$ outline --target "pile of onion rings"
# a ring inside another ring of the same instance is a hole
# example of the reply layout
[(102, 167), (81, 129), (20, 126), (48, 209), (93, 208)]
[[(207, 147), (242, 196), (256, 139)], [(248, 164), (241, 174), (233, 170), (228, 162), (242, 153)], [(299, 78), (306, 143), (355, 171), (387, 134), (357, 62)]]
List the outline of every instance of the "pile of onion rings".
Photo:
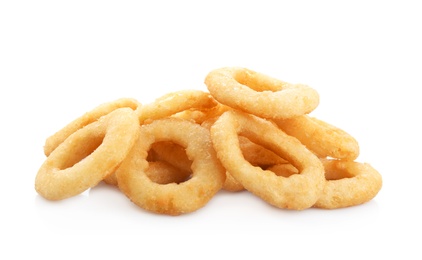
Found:
[(204, 82), (208, 91), (184, 90), (165, 94), (149, 104), (143, 104), (132, 98), (123, 98), (101, 104), (73, 121), (46, 139), (44, 147), (45, 160), (39, 169), (35, 179), (35, 190), (44, 198), (50, 200), (62, 200), (79, 194), (101, 182), (118, 187), (133, 203), (147, 211), (174, 216), (193, 212), (203, 207), (222, 189), (231, 192), (248, 191), (272, 206), (282, 209), (301, 210), (309, 208), (335, 209), (359, 205), (372, 200), (382, 188), (382, 178), (379, 172), (367, 163), (358, 162), (359, 145), (356, 139), (345, 131), (309, 114), (319, 105), (319, 93), (311, 87), (301, 84), (291, 84), (245, 68), (237, 67), (223, 67), (209, 72)]

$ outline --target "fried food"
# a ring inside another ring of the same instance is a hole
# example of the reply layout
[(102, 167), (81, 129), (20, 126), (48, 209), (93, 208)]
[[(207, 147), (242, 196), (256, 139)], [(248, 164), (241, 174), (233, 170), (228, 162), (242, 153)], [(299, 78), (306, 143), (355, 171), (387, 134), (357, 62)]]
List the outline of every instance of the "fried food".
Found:
[(182, 90), (163, 95), (152, 102), (139, 107), (136, 111), (139, 117), (140, 124), (148, 123), (156, 119), (165, 118), (184, 111), (192, 109), (209, 109), (214, 107), (218, 104), (212, 96), (208, 93), (203, 91), (197, 90)]
[[(322, 191), (324, 180), (324, 171), (323, 166), (320, 160), (296, 139), (284, 133), (275, 125), (269, 121), (243, 112), (235, 111), (227, 111), (215, 122), (211, 128), (211, 138), (218, 157), (225, 168), (236, 180), (242, 184), (244, 188), (261, 198), (270, 204), (279, 208), (302, 210), (310, 207), (314, 205)], [(288, 161), (299, 170), (299, 174), (286, 178), (276, 175), (272, 172), (253, 166), (243, 158), (242, 152), (239, 145), (238, 135), (242, 135), (255, 142), (260, 144), (273, 151)]]
[(47, 138), (44, 147), (44, 152), (46, 156), (49, 156), (52, 151), (68, 137), (73, 133), (78, 130), (91, 123), (96, 121), (100, 118), (119, 108), (127, 107), (136, 110), (141, 104), (136, 99), (130, 98), (121, 98), (119, 99), (101, 104), (90, 111), (75, 119), (51, 136)]
[(263, 118), (289, 118), (309, 113), (315, 109), (319, 103), (319, 95), (317, 91), (310, 87), (302, 84), (291, 84), (251, 70), (246, 68), (236, 67), (224, 67), (209, 72), (205, 79), (205, 83), (210, 93), (216, 100), (225, 105)]
[(299, 139), (304, 145), (318, 156), (318, 157), (323, 158), (329, 157), (339, 159), (355, 160), (359, 155), (359, 144), (355, 138), (345, 131), (329, 123), (308, 115), (303, 115), (297, 117), (281, 120), (274, 120), (275, 123), (286, 133)]
[(240, 67), (223, 67), (209, 72), (205, 78), (205, 86), (209, 92), (198, 90), (184, 90), (168, 93), (143, 106), (137, 99), (125, 98), (102, 104), (73, 121), (45, 140), (44, 152), (47, 157), (38, 171), (35, 181), (35, 189), (43, 197), (49, 200), (61, 200), (77, 195), (103, 181), (118, 188), (135, 204), (146, 211), (175, 216), (190, 213), (203, 208), (220, 190), (250, 192), (269, 204), (281, 209), (302, 210), (309, 208), (334, 209), (359, 205), (373, 199), (382, 188), (382, 176), (370, 164), (357, 161), (360, 152), (357, 140), (343, 129), (309, 115), (319, 104), (319, 94), (309, 86), (288, 83), (249, 69)]
[(322, 194), (313, 207), (331, 209), (341, 208), (359, 205), (372, 200), (378, 193), (381, 189), (382, 185), (382, 177), (379, 172), (368, 163), (362, 163), (354, 161), (342, 160), (324, 159), (322, 160), (325, 170), (325, 174), (326, 182)]
[(49, 200), (62, 200), (79, 194), (90, 188), (95, 186), (107, 176), (115, 171), (115, 170), (125, 158), (138, 138), (139, 132), (139, 123), (138, 118), (134, 111), (130, 108), (119, 108), (76, 131), (67, 138), (49, 155), (41, 166), (36, 176), (35, 183), (35, 189), (40, 195)]
[[(195, 211), (205, 206), (212, 197), (222, 188), (225, 178), (225, 171), (217, 158), (211, 142), (209, 131), (203, 127), (190, 121), (174, 118), (156, 119), (149, 124), (142, 126), (138, 140), (127, 157), (116, 171), (116, 175), (119, 187), (126, 196), (135, 204), (146, 210), (160, 214), (175, 215), (180, 215)], [(145, 173), (149, 164), (147, 160), (148, 152), (151, 148), (152, 144), (164, 141), (170, 141), (178, 144), (185, 148), (187, 156), (192, 160), (192, 177), (184, 182), (180, 183), (161, 184), (153, 182)]]

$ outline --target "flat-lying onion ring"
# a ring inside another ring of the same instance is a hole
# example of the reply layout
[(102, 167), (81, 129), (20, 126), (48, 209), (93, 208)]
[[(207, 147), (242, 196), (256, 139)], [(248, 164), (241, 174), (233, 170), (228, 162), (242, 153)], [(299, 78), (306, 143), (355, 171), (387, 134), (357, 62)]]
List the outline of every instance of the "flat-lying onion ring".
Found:
[[(325, 179), (323, 165), (319, 159), (295, 138), (288, 135), (283, 132), (274, 124), (266, 120), (246, 113), (231, 111), (227, 111), (213, 124), (210, 131), (212, 141), (218, 157), (228, 172), (249, 191), (253, 193), (267, 202), (277, 207), (282, 208), (302, 210), (310, 207), (317, 201), (322, 190)], [(279, 155), (288, 161), (299, 170), (299, 174), (295, 174), (287, 178), (275, 175), (272, 171), (263, 170), (259, 167), (255, 167), (245, 160), (240, 149), (238, 135), (242, 135), (254, 142), (263, 146)]]
[(333, 158), (340, 159), (355, 160), (359, 155), (359, 145), (355, 138), (343, 130), (316, 118), (305, 115), (282, 120), (274, 120), (275, 123), (286, 133), (297, 138), (309, 149), (321, 158), (331, 157)]
[(49, 156), (52, 151), (68, 137), (73, 133), (79, 129), (97, 120), (101, 117), (108, 114), (113, 111), (119, 108), (128, 107), (134, 110), (138, 108), (141, 104), (137, 100), (130, 98), (121, 98), (114, 101), (104, 103), (96, 107), (92, 110), (84, 114), (80, 117), (72, 121), (67, 125), (63, 128), (51, 136), (47, 138), (44, 147), (44, 152), (46, 156)]
[[(195, 211), (204, 206), (221, 188), (225, 179), (225, 173), (224, 169), (217, 158), (210, 139), (209, 131), (199, 125), (189, 121), (174, 118), (156, 119), (149, 124), (142, 125), (138, 141), (116, 172), (119, 187), (126, 196), (135, 204), (149, 211), (161, 214), (178, 215)], [(179, 184), (173, 183), (162, 185), (154, 182), (149, 179), (145, 173), (148, 166), (147, 156), (152, 144), (160, 141), (171, 141), (185, 147), (187, 156), (192, 160), (192, 177), (188, 180)]]
[(90, 188), (96, 185), (108, 175), (112, 173), (127, 155), (137, 139), (139, 134), (139, 123), (136, 113), (130, 108), (119, 108), (78, 130), (65, 139), (46, 159), (38, 171), (35, 182), (35, 188), (38, 193), (45, 198), (51, 200), (60, 200), (77, 195)]
[(226, 67), (211, 71), (205, 78), (205, 83), (209, 91), (214, 98), (221, 103), (230, 107), (237, 109), (265, 118), (289, 118), (309, 113), (315, 109), (319, 103), (319, 95), (317, 91), (305, 85), (299, 84), (291, 84), (272, 78), (268, 76), (245, 68), (233, 67)]
[(138, 114), (140, 123), (142, 124), (151, 122), (153, 120), (168, 117), (180, 112), (191, 109), (208, 109), (213, 107), (218, 104), (212, 96), (208, 93), (203, 91), (197, 90), (181, 90), (183, 91), (172, 92), (158, 98), (153, 102), (139, 107), (136, 111)]
[(317, 201), (314, 206), (318, 208), (333, 209), (347, 207), (362, 204), (371, 200), (378, 194), (382, 186), (382, 177), (377, 170), (373, 168), (370, 164), (353, 161), (323, 159), (322, 162), (324, 164), (326, 180), (323, 191), (320, 197)]

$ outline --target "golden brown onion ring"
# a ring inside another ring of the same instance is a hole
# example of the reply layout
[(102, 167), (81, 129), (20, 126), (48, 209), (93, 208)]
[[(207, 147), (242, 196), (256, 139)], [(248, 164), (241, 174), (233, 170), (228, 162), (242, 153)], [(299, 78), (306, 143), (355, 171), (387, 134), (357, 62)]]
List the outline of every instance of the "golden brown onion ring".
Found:
[[(239, 145), (245, 160), (248, 161), (251, 165), (261, 167), (267, 167), (270, 165), (287, 163), (285, 160), (270, 150), (266, 149), (266, 148), (251, 141), (247, 138), (243, 136), (239, 136)], [(244, 190), (244, 188), (227, 170), (226, 175), (226, 180), (223, 186), (223, 189), (228, 191), (235, 192)], [(219, 117), (213, 117), (215, 118), (210, 118), (200, 124), (208, 129), (212, 128), (211, 127), (218, 118)]]
[(315, 109), (319, 103), (319, 95), (317, 91), (305, 85), (299, 84), (290, 84), (268, 76), (245, 68), (235, 67), (224, 67), (210, 72), (205, 79), (205, 83), (212, 96), (219, 102), (230, 107), (250, 113), (263, 118), (289, 118), (309, 113)]
[[(249, 191), (276, 207), (283, 208), (301, 210), (311, 207), (317, 200), (321, 194), (324, 182), (324, 170), (321, 161), (311, 152), (295, 138), (288, 135), (283, 132), (273, 123), (264, 119), (246, 113), (231, 111), (223, 113), (219, 118), (212, 126), (210, 131), (213, 144), (218, 157), (228, 172)], [(255, 167), (245, 160), (240, 149), (238, 135), (242, 135), (274, 152), (291, 163), (300, 172), (287, 178), (279, 176), (270, 171)]]
[(51, 200), (59, 200), (75, 196), (96, 185), (108, 175), (113, 173), (126, 156), (138, 138), (139, 132), (139, 123), (136, 113), (130, 108), (119, 108), (94, 122), (76, 131), (67, 138), (49, 155), (41, 166), (37, 174), (35, 182), (35, 188), (38, 193), (45, 198)]
[[(156, 119), (149, 124), (143, 125), (141, 129), (140, 137), (127, 157), (116, 171), (116, 175), (120, 189), (132, 202), (144, 209), (155, 213), (171, 215), (179, 215), (195, 211), (207, 204), (210, 199), (221, 189), (225, 179), (225, 173), (224, 169), (217, 158), (210, 139), (209, 131), (201, 126), (190, 121), (173, 118)], [(162, 141), (170, 141), (185, 147), (187, 156), (192, 160), (192, 177), (186, 181), (179, 184), (173, 183), (163, 185), (154, 182), (145, 174), (149, 164), (147, 160), (148, 152), (153, 144)]]

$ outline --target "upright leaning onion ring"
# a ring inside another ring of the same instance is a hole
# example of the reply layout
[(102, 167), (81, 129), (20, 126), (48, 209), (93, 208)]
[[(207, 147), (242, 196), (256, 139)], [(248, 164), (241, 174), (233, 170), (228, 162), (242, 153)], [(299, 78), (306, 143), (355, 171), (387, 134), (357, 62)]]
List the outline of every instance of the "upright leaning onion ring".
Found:
[[(249, 162), (251, 165), (261, 167), (266, 167), (270, 165), (281, 164), (287, 162), (282, 158), (278, 156), (278, 155), (271, 151), (258, 144), (254, 143), (247, 138), (243, 136), (239, 136), (239, 146), (241, 150), (245, 160)], [(223, 186), (223, 189), (228, 191), (235, 192), (244, 190), (244, 188), (227, 170), (226, 175), (226, 180)], [(218, 117), (214, 117), (202, 122), (202, 126), (208, 129), (214, 124)]]
[(245, 68), (233, 67), (227, 67), (211, 71), (205, 78), (205, 83), (210, 93), (216, 100), (225, 105), (265, 118), (288, 118), (301, 115), (306, 114), (314, 110), (319, 105), (319, 95), (317, 91), (305, 85), (287, 83)]
[[(269, 121), (246, 113), (232, 111), (228, 111), (221, 115), (211, 128), (211, 138), (218, 157), (228, 172), (249, 191), (271, 204), (277, 207), (282, 208), (302, 210), (310, 207), (315, 203), (321, 194), (324, 182), (324, 170), (321, 161), (311, 152), (295, 138), (288, 135), (283, 132), (275, 125)], [(238, 135), (242, 135), (254, 142), (260, 144), (279, 155), (288, 161), (299, 170), (299, 174), (295, 174), (287, 178), (281, 176), (277, 176), (274, 172), (263, 170), (259, 167), (255, 167), (245, 160), (240, 149)]]
[(141, 104), (137, 100), (130, 98), (122, 98), (114, 101), (108, 102), (100, 105), (96, 107), (92, 110), (84, 114), (80, 117), (74, 120), (67, 125), (63, 128), (51, 136), (47, 138), (44, 147), (44, 152), (46, 156), (49, 156), (52, 151), (68, 137), (73, 133), (79, 129), (97, 120), (101, 117), (108, 114), (113, 111), (119, 108), (128, 107), (134, 110), (138, 108)]
[[(149, 211), (161, 214), (176, 215), (192, 212), (204, 206), (221, 188), (225, 179), (225, 172), (215, 154), (210, 138), (209, 131), (197, 124), (189, 121), (174, 118), (156, 119), (149, 124), (142, 125), (139, 138), (137, 142), (127, 157), (116, 171), (117, 180), (119, 187), (128, 198), (137, 205)], [(152, 144), (161, 141), (172, 141), (186, 148), (186, 154), (192, 161), (192, 177), (188, 180), (179, 184), (173, 183), (163, 185), (153, 182), (146, 174), (146, 170), (148, 166), (147, 156)]]
[(123, 160), (131, 149), (139, 134), (139, 121), (134, 111), (129, 108), (119, 108), (96, 121), (78, 130), (72, 134), (49, 155), (41, 166), (37, 174), (35, 182), (35, 188), (38, 193), (45, 198), (51, 200), (60, 200), (77, 195), (90, 188), (96, 185), (108, 175), (112, 173)]

